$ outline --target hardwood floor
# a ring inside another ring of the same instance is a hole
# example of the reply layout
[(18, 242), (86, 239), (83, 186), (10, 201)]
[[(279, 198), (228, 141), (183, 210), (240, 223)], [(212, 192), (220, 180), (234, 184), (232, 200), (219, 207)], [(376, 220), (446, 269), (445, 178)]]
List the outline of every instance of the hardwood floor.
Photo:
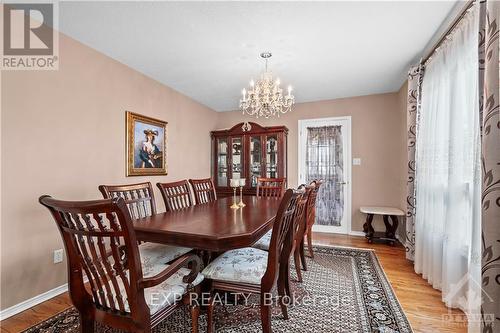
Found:
[(441, 292), (434, 289), (419, 275), (414, 272), (413, 263), (405, 259), (405, 248), (399, 244), (393, 247), (388, 245), (379, 243), (370, 244), (362, 237), (328, 234), (315, 233), (313, 236), (314, 243), (318, 244), (343, 246), (374, 249), (385, 272), (408, 318), (415, 333), (441, 332), (449, 332), (458, 333), (467, 332), (467, 323), (451, 321), (447, 318), (455, 316), (459, 318), (465, 317), (462, 311), (448, 309), (441, 300)]
[[(363, 237), (315, 233), (313, 237), (315, 244), (334, 245), (374, 249), (387, 276), (413, 328), (415, 333), (440, 332), (448, 332), (461, 333), (467, 331), (466, 323), (456, 322), (446, 319), (455, 317), (463, 318), (463, 313), (458, 310), (448, 310), (441, 301), (441, 293), (433, 288), (424, 280), (414, 272), (412, 263), (405, 259), (405, 250), (401, 245), (392, 247), (384, 244), (368, 244)], [(65, 293), (5, 320), (0, 323), (2, 333), (10, 333), (19, 332), (36, 324), (70, 307), (71, 303), (68, 294)]]
[(45, 320), (59, 313), (72, 306), (69, 294), (66, 292), (38, 305), (0, 322), (1, 333), (11, 333), (20, 332)]

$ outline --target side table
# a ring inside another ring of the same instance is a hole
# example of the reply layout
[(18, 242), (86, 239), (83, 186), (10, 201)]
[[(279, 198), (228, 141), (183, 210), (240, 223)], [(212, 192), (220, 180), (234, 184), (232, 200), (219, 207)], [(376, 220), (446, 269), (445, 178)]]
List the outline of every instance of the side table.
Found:
[[(369, 243), (373, 243), (373, 239), (378, 239), (384, 241), (389, 242), (389, 244), (394, 245), (396, 241), (395, 237), (397, 229), (399, 223), (398, 216), (404, 216), (404, 212), (400, 209), (392, 207), (363, 206), (365, 207), (360, 207), (360, 212), (367, 214), (366, 221), (363, 226), (363, 230), (367, 239)], [(375, 232), (373, 226), (372, 228), (372, 223), (374, 215), (382, 215), (386, 230), (385, 232)], [(392, 222), (392, 225), (389, 221), (389, 217)]]

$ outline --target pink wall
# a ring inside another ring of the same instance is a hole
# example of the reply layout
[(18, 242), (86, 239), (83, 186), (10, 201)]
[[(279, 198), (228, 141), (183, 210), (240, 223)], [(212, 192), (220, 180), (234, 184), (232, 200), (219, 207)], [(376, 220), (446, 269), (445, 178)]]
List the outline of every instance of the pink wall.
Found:
[[(52, 251), (63, 247), (58, 231), (47, 210), (37, 203), (37, 198), (45, 193), (59, 198), (81, 200), (99, 198), (98, 184), (118, 184), (145, 181), (157, 182), (194, 177), (207, 177), (210, 173), (210, 131), (215, 128), (216, 115), (214, 111), (104, 55), (60, 34), (60, 66), (58, 71), (7, 71), (1, 73), (1, 93), (2, 99), (1, 140), (3, 156), (1, 163), (2, 172), (1, 289), (1, 308), (3, 309), (66, 283), (66, 263), (52, 264)], [(168, 121), (168, 176), (125, 178), (125, 114), (127, 110)], [(158, 200), (157, 206), (163, 210), (163, 203)]]
[[(352, 157), (362, 158), (362, 164), (358, 166), (352, 166), (352, 231), (362, 231), (364, 217), (359, 211), (359, 207), (363, 205), (381, 205), (399, 207), (403, 208), (403, 197), (405, 192), (406, 176), (403, 171), (403, 167), (406, 163), (405, 128), (401, 126), (405, 120), (405, 112), (401, 108), (402, 102), (399, 93), (382, 94), (296, 104), (291, 113), (284, 115), (277, 119), (252, 119), (248, 116), (243, 116), (240, 111), (218, 113), (217, 129), (229, 128), (239, 122), (252, 120), (264, 126), (275, 125), (284, 125), (289, 128), (288, 143), (288, 177), (290, 186), (298, 186), (298, 120), (316, 118), (348, 116), (352, 116)], [(384, 223), (377, 220), (375, 223), (379, 230)]]

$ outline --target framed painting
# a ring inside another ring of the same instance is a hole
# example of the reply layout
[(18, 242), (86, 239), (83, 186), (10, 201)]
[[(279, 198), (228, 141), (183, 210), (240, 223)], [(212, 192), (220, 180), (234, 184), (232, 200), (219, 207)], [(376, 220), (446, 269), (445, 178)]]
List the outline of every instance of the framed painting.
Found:
[(167, 122), (127, 111), (126, 114), (126, 129), (127, 163), (127, 176), (167, 175), (167, 155), (166, 151), (167, 133)]

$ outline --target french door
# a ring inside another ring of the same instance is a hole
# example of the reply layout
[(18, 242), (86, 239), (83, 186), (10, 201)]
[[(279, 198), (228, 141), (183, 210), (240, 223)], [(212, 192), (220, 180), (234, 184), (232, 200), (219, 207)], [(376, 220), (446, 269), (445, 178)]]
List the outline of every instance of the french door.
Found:
[(313, 231), (350, 234), (351, 225), (351, 117), (337, 117), (330, 118), (299, 120), (299, 183), (309, 183), (316, 178), (324, 181), (318, 194), (316, 206), (316, 218)]

